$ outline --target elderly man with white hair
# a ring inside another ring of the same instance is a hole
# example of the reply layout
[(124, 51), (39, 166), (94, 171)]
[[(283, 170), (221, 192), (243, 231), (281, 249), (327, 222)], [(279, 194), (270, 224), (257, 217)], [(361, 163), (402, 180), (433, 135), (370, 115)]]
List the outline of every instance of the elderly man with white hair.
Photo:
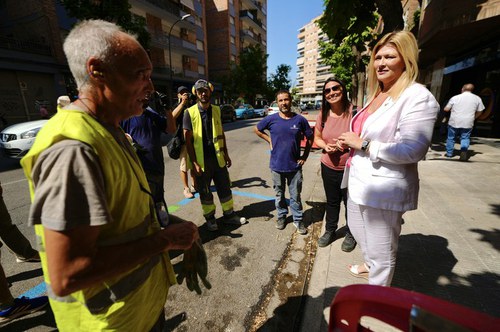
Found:
[(64, 43), (64, 50), (79, 91), (78, 99), (57, 113), (40, 131), (32, 148), (21, 162), (28, 180), (32, 199), (29, 221), (35, 228), (41, 247), (40, 256), (51, 307), (60, 331), (99, 331), (103, 330), (140, 331), (161, 331), (164, 324), (164, 306), (169, 288), (176, 280), (168, 254), (171, 249), (190, 250), (200, 238), (195, 224), (179, 220), (160, 230), (149, 185), (138, 157), (119, 126), (120, 121), (142, 113), (144, 104), (155, 89), (151, 81), (152, 65), (146, 52), (136, 39), (112, 23), (100, 20), (82, 21), (72, 29)]

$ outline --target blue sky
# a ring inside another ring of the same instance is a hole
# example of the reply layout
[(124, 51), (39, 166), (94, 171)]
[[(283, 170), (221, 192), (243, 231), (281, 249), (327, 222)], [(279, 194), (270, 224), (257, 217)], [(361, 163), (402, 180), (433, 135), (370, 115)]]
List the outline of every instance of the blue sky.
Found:
[(298, 1), (282, 0), (267, 0), (267, 38), (268, 68), (267, 76), (275, 72), (278, 65), (285, 64), (293, 66), (289, 76), (292, 84), (295, 85), (296, 73), (297, 41), (298, 30), (317, 16), (323, 13), (324, 0), (302, 0)]

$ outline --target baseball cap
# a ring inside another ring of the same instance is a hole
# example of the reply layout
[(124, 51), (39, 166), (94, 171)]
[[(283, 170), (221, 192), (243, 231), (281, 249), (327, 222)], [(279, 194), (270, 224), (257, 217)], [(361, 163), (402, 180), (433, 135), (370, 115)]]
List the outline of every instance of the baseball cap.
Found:
[(184, 86), (180, 86), (177, 90), (177, 92), (178, 94), (184, 91), (187, 91), (188, 93), (189, 89), (188, 88)]
[(210, 90), (210, 87), (208, 82), (204, 80), (200, 79), (194, 84), (194, 88), (195, 90), (202, 89), (206, 89)]

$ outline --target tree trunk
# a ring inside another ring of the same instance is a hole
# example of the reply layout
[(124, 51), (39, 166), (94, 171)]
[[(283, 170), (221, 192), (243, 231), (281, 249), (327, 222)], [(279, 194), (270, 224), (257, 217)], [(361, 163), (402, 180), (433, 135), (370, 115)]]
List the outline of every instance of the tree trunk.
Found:
[(401, 30), (404, 28), (403, 11), (402, 5), (400, 0), (375, 0), (376, 5), (378, 10), (378, 13), (382, 16), (384, 24), (384, 28), (382, 34), (383, 36), (387, 33), (392, 32), (396, 30)]
[(360, 69), (361, 58), (361, 54), (360, 53), (355, 45), (353, 45), (352, 48), (352, 52), (355, 57), (356, 58), (355, 63), (354, 71), (352, 75), (352, 90), (351, 101), (353, 105), (357, 105), (358, 101), (358, 94), (359, 86), (358, 73)]

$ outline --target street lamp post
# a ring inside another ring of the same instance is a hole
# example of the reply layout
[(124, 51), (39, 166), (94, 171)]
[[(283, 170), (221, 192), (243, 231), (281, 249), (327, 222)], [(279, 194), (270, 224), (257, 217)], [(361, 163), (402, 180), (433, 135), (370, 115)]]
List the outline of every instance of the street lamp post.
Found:
[(191, 16), (191, 14), (186, 14), (181, 17), (181, 18), (174, 22), (170, 28), (168, 35), (168, 41), (169, 61), (169, 72), (170, 84), (169, 101), (170, 107), (172, 107), (172, 97), (173, 79), (172, 75), (173, 76), (171, 52), (171, 34), (174, 26), (181, 21), (182, 21)]

